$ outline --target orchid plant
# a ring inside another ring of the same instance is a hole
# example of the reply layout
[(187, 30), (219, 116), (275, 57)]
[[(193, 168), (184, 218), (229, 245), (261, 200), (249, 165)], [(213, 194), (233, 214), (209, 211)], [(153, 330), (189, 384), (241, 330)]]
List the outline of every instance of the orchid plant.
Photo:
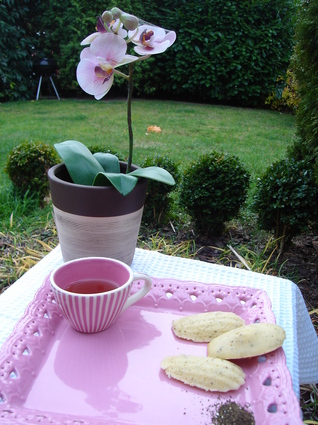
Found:
[[(124, 78), (128, 81), (127, 118), (129, 141), (129, 149), (126, 173), (121, 173), (119, 160), (115, 155), (104, 153), (92, 154), (86, 146), (78, 141), (70, 140), (56, 144), (55, 148), (65, 164), (74, 183), (95, 186), (113, 185), (121, 194), (126, 195), (132, 191), (140, 177), (152, 179), (171, 185), (175, 184), (173, 177), (165, 170), (159, 167), (138, 168), (131, 172), (133, 154), (133, 135), (131, 114), (134, 64), (139, 61), (147, 59), (152, 55), (162, 53), (173, 44), (176, 39), (175, 31), (168, 31), (140, 20), (136, 16), (126, 13), (115, 7), (103, 13), (97, 20), (97, 31), (82, 40), (81, 45), (89, 45), (82, 50), (77, 70), (77, 79), (80, 86), (84, 91), (99, 100), (110, 91), (115, 75)], [(134, 52), (140, 56), (127, 54), (127, 47), (129, 43), (134, 43)], [(118, 70), (121, 65), (128, 65), (129, 69), (128, 75)]]

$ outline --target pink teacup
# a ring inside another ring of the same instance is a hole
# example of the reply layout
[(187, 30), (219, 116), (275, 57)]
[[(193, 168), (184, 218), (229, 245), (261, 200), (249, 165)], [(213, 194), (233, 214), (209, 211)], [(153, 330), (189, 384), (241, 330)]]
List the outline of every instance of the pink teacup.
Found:
[[(73, 260), (65, 263), (57, 268), (52, 272), (50, 277), (51, 287), (56, 301), (61, 308), (64, 316), (75, 330), (85, 333), (93, 333), (102, 331), (108, 328), (126, 308), (135, 303), (143, 297), (150, 291), (152, 284), (150, 277), (142, 273), (135, 273), (129, 266), (122, 262), (114, 259), (99, 257), (89, 257)], [(135, 280), (144, 280), (144, 286), (134, 294), (130, 295), (132, 285)]]

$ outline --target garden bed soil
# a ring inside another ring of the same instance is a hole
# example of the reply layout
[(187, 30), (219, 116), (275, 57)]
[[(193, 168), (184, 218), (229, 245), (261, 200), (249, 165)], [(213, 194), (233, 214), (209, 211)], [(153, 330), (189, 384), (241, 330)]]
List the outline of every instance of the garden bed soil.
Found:
[[(318, 309), (318, 238), (313, 235), (305, 235), (294, 238), (291, 244), (279, 258), (275, 269), (270, 269), (270, 274), (279, 276), (291, 280), (296, 283), (301, 291), (309, 311)], [(234, 232), (232, 230), (230, 234), (225, 234), (215, 240), (196, 240), (196, 249), (200, 250), (197, 257), (202, 261), (217, 262), (217, 257), (221, 255), (219, 249), (228, 249), (228, 245), (234, 246), (246, 245), (248, 241), (245, 234), (238, 230)], [(244, 267), (239, 261), (235, 254), (231, 253), (228, 266)], [(214, 248), (216, 245), (218, 249)]]
[[(267, 266), (265, 273), (289, 279), (299, 286), (309, 311), (318, 309), (318, 237), (309, 231), (308, 233), (295, 237), (283, 253), (277, 257), (276, 251), (272, 256)], [(195, 253), (194, 258), (207, 262), (220, 264), (232, 267), (246, 268), (235, 254), (228, 249), (230, 245), (239, 253), (241, 252), (240, 247), (244, 246), (255, 253), (263, 251), (269, 238), (268, 234), (263, 237), (253, 236), (254, 232), (251, 228), (238, 225), (230, 228), (221, 235), (216, 237), (195, 237), (193, 230), (182, 230), (177, 233), (173, 227), (167, 226), (159, 234), (164, 237), (174, 238), (175, 244), (194, 239), (195, 243)], [(273, 250), (273, 245), (263, 255), (263, 262), (269, 258)], [(261, 271), (256, 269), (251, 269), (255, 271)], [(226, 255), (223, 254), (227, 251)]]

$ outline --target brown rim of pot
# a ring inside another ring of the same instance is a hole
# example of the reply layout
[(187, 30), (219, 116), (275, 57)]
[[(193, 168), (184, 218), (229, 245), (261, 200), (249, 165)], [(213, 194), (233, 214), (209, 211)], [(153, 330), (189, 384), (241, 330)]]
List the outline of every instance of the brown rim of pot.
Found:
[[(100, 187), (102, 186), (89, 186), (74, 184), (71, 179), (64, 163), (60, 163), (50, 168), (48, 172), (48, 177), (52, 199), (54, 206), (63, 211), (73, 214), (94, 217), (109, 217), (122, 215), (131, 213), (136, 211), (143, 207), (145, 199), (147, 186), (147, 179), (139, 179), (135, 187), (132, 192), (125, 196), (121, 195), (114, 187), (110, 186)], [(132, 170), (139, 167), (132, 165)], [(125, 163), (120, 163), (123, 168)]]

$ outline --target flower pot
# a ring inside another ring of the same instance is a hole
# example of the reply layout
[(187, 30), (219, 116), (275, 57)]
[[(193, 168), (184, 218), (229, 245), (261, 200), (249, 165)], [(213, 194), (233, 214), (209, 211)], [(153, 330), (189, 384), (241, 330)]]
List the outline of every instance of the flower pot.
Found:
[[(132, 192), (125, 196), (121, 195), (113, 186), (89, 186), (73, 184), (64, 163), (53, 166), (48, 172), (48, 176), (53, 205), (54, 217), (64, 262), (66, 261), (89, 256), (114, 258), (130, 265), (133, 259), (141, 221), (147, 186), (147, 179), (140, 179)], [(121, 162), (122, 172), (127, 164)], [(136, 165), (131, 168), (136, 169)]]

